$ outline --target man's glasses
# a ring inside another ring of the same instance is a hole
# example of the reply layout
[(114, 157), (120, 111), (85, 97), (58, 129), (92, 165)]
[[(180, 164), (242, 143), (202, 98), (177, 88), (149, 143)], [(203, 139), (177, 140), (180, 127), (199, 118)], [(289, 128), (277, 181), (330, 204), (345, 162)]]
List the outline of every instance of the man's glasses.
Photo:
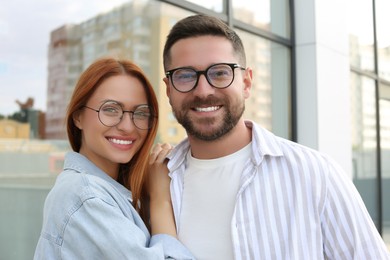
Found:
[(123, 110), (122, 106), (118, 103), (114, 101), (108, 101), (103, 103), (98, 110), (87, 106), (83, 106), (98, 113), (98, 117), (101, 123), (106, 126), (111, 127), (118, 125), (121, 121), (125, 112), (129, 113), (132, 120), (134, 124), (137, 128), (142, 130), (146, 130), (150, 129), (153, 123), (154, 117), (150, 111), (150, 107), (147, 105), (141, 105), (137, 107), (134, 111), (129, 111)]
[(166, 76), (171, 79), (172, 84), (174, 88), (178, 91), (183, 93), (188, 92), (194, 89), (197, 85), (201, 74), (205, 75), (208, 82), (213, 87), (221, 89), (229, 87), (232, 83), (234, 79), (234, 69), (238, 68), (241, 70), (246, 70), (238, 64), (232, 63), (219, 63), (213, 65), (202, 71), (198, 71), (190, 67), (182, 67), (170, 70), (166, 72)]

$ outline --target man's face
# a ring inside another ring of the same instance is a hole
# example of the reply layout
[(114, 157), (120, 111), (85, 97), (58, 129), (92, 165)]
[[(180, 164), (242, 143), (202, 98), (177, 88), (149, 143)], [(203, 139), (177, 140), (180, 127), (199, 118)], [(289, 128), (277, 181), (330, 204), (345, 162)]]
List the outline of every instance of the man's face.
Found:
[[(229, 87), (221, 89), (212, 87), (206, 79), (204, 75), (200, 76), (198, 83), (194, 89), (183, 94), (174, 88), (170, 79), (164, 78), (167, 88), (167, 94), (175, 116), (180, 124), (186, 129), (188, 135), (194, 138), (207, 141), (217, 140), (230, 131), (237, 123), (240, 119), (245, 109), (245, 99), (249, 97), (249, 92), (251, 84), (251, 78), (247, 71), (237, 68), (233, 69), (234, 79), (232, 83)], [(199, 36), (201, 37), (186, 38), (175, 43), (172, 47), (170, 52), (171, 56), (171, 63), (167, 69), (170, 70), (181, 67), (189, 67), (199, 71), (205, 70), (211, 65), (219, 63), (235, 63), (240, 64), (238, 58), (234, 55), (233, 48), (230, 42), (223, 37), (213, 36)]]

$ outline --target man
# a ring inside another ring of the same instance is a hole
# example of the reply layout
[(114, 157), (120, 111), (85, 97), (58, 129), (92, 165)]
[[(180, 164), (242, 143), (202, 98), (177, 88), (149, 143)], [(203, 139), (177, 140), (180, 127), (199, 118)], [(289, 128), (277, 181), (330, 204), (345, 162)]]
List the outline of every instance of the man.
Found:
[(223, 22), (215, 18), (203, 15), (195, 15), (179, 21), (172, 29), (168, 35), (163, 54), (166, 75), (164, 79), (170, 104), (177, 120), (186, 130), (188, 137), (170, 152), (168, 165), (171, 179), (171, 195), (179, 238), (198, 259), (390, 259), (389, 254), (368, 213), (357, 191), (352, 183), (332, 160), (313, 150), (276, 136), (251, 121), (245, 121), (242, 116), (245, 108), (245, 99), (249, 98), (252, 82), (252, 70), (246, 66), (245, 52), (241, 41), (237, 34)]

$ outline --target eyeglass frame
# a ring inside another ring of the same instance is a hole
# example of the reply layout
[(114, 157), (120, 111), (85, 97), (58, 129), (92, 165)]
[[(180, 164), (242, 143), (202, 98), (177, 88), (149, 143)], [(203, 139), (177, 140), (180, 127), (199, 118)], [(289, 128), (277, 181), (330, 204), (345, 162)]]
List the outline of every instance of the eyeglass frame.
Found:
[[(108, 100), (106, 101), (100, 105), (99, 109), (95, 109), (90, 107), (86, 105), (82, 106), (82, 108), (87, 108), (98, 113), (98, 118), (99, 120), (104, 126), (109, 127), (113, 127), (118, 125), (122, 121), (123, 117), (126, 112), (130, 114), (131, 114), (130, 118), (137, 129), (144, 130), (150, 130), (152, 127), (153, 123), (150, 123), (151, 120), (154, 120), (155, 116), (150, 111), (150, 116), (148, 125), (149, 127), (145, 129), (139, 127), (134, 121), (134, 113), (141, 107), (148, 107), (150, 110), (150, 106), (148, 104), (144, 104), (138, 105), (134, 111), (128, 110), (124, 110), (122, 106), (119, 102), (112, 100)], [(108, 125), (104, 123), (100, 117), (100, 112), (102, 108), (106, 103), (111, 103), (109, 102), (113, 103), (118, 104), (122, 111), (122, 114), (119, 121), (116, 124), (112, 125)]]
[[(235, 69), (238, 68), (242, 70), (246, 70), (247, 69), (243, 67), (237, 63), (217, 63), (211, 65), (204, 70), (196, 70), (192, 67), (187, 66), (183, 67), (179, 67), (171, 70), (166, 71), (165, 74), (168, 79), (170, 78), (173, 87), (179, 92), (183, 93), (187, 93), (193, 90), (197, 87), (199, 80), (201, 74), (203, 74), (205, 77), (208, 83), (213, 87), (217, 89), (224, 89), (229, 87), (233, 82), (235, 78)], [(219, 65), (225, 65), (229, 66), (232, 70), (233, 76), (231, 81), (227, 86), (223, 87), (219, 87), (215, 86), (211, 83), (207, 73), (211, 67), (217, 66)], [(192, 70), (196, 73), (197, 77), (194, 86), (190, 89), (186, 91), (179, 90), (175, 85), (172, 77), (174, 72), (181, 69), (185, 69)]]

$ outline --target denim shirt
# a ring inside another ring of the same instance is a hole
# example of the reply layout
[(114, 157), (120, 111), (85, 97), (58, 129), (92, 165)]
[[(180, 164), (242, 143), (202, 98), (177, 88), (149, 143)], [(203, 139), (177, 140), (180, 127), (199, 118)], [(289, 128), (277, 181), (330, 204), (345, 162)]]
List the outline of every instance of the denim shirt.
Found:
[(76, 152), (70, 152), (65, 156), (64, 170), (58, 177), (54, 186), (47, 196), (44, 207), (42, 231), (35, 252), (34, 259), (138, 259), (194, 259), (190, 252), (174, 237), (163, 234), (155, 235), (151, 237), (145, 225), (131, 203), (131, 192), (105, 173), (85, 157)]

